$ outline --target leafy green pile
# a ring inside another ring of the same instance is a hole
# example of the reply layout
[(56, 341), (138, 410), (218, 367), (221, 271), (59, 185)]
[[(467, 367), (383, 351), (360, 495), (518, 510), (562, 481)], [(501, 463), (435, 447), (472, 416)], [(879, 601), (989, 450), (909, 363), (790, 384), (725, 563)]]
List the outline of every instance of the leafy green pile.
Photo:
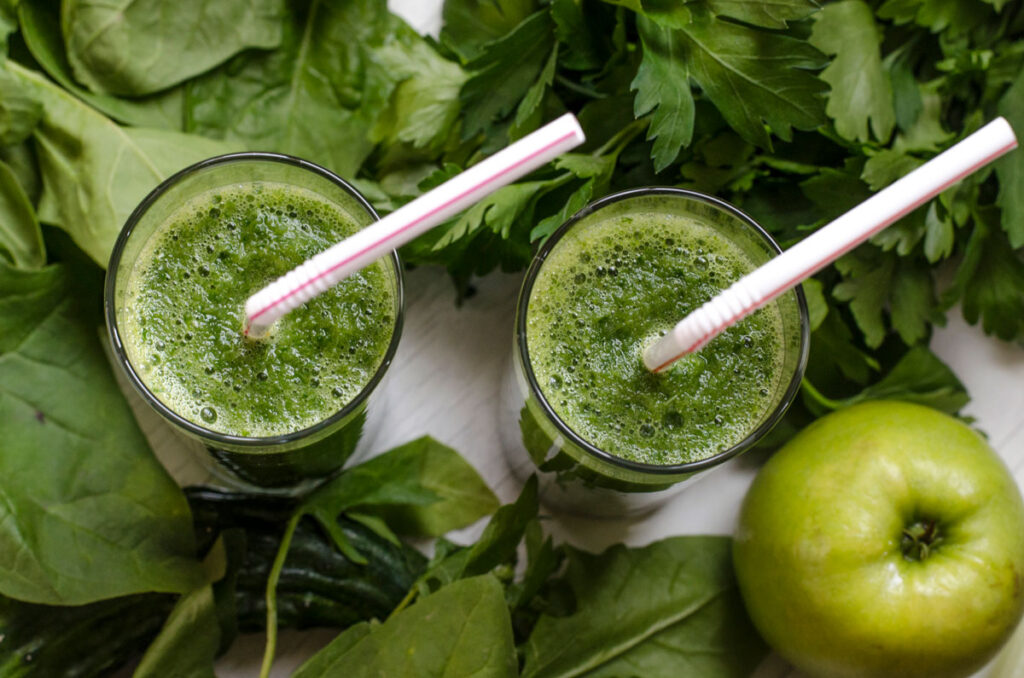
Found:
[[(590, 140), (585, 147), (491, 196), (402, 250), (408, 263), (445, 266), (464, 297), (474, 276), (524, 268), (534, 246), (590, 200), (623, 188), (667, 183), (714, 193), (747, 210), (786, 247), (1000, 114), (1024, 131), (1024, 1), (1012, 0), (778, 0), (446, 0), (441, 38), (424, 39), (387, 11), (385, 0), (137, 0), (123, 7), (84, 0), (0, 0), (0, 431), (0, 625), (17, 619), (0, 650), (0, 675), (61, 675), (57, 664), (32, 663), (42, 649), (89, 647), (81, 629), (109, 628), (102, 619), (136, 620), (136, 596), (147, 596), (130, 641), (100, 659), (123, 662), (162, 626), (137, 675), (212, 675), (212, 659), (231, 638), (231, 621), (266, 617), (271, 660), (276, 628), (317, 593), (288, 588), (310, 544), (365, 569), (377, 562), (339, 524), (354, 524), (397, 549), (398, 534), (436, 536), (495, 511), (494, 497), (457, 453), (424, 439), (351, 470), (285, 512), (262, 547), (266, 597), (232, 613), (225, 590), (247, 567), (231, 557), (231, 526), (213, 546), (193, 531), (186, 497), (154, 459), (112, 377), (98, 337), (102, 269), (127, 214), (159, 181), (197, 160), (234, 149), (272, 150), (304, 156), (354, 180), (381, 211), (391, 210), (566, 110), (576, 112)], [(613, 548), (599, 556), (554, 546), (538, 527), (534, 485), (515, 504), (498, 509), (478, 542), (462, 548), (443, 540), (390, 618), (375, 607), (300, 670), (302, 676), (328, 675), (340, 664), (370, 674), (404, 674), (413, 648), (422, 674), (435, 675), (447, 666), (479, 676), (674, 675), (683, 661), (705, 676), (746, 676), (764, 653), (737, 600), (724, 538), (675, 538), (640, 549)], [(958, 302), (967, 319), (1006, 341), (1024, 339), (1024, 154), (1017, 152), (950, 189), (805, 284), (814, 332), (802, 401), (772, 436), (780, 442), (805, 420), (853, 402), (880, 397), (911, 399), (954, 413), (967, 401), (961, 383), (926, 347), (933, 326)], [(32, 630), (68, 630), (66, 646), (51, 634), (44, 648)], [(333, 599), (320, 609), (333, 620), (352, 611)], [(528, 558), (519, 577), (512, 576), (516, 550), (524, 543)], [(628, 580), (631, 596), (611, 596)]]

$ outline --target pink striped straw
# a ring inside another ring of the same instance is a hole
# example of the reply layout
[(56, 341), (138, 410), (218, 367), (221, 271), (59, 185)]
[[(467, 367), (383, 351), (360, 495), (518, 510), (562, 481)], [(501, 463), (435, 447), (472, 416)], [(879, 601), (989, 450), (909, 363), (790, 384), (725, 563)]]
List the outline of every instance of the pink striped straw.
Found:
[(1013, 130), (1004, 118), (998, 118), (976, 132), (820, 229), (783, 253), (746, 275), (676, 324), (669, 332), (645, 350), (643, 358), (646, 367), (655, 373), (665, 371), (678, 359), (701, 348), (723, 331), (801, 282), (957, 182), (1015, 148), (1017, 143)]
[(318, 254), (250, 297), (245, 304), (246, 335), (261, 336), (280, 317), (322, 293), (348, 276), (460, 212), (494, 191), (518, 179), (582, 143), (586, 137), (573, 114), (567, 114), (477, 164), (457, 176), (341, 242)]

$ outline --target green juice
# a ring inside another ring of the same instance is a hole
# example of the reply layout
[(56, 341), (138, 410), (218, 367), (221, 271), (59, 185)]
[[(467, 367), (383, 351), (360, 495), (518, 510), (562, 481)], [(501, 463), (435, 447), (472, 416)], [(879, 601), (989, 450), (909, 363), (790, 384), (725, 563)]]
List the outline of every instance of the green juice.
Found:
[(697, 216), (658, 210), (656, 201), (636, 210), (610, 210), (606, 219), (591, 218), (568, 231), (547, 255), (531, 288), (526, 318), (526, 344), (535, 381), (550, 408), (574, 433), (597, 448), (624, 460), (654, 465), (675, 465), (704, 460), (731, 448), (751, 434), (777, 404), (780, 386), (785, 389), (783, 320), (776, 303), (763, 308), (720, 335), (699, 352), (680, 361), (664, 374), (651, 374), (642, 363), (642, 350), (684, 317), (758, 264), (718, 225)]
[(249, 296), (315, 254), (359, 230), (360, 226), (339, 206), (304, 188), (271, 182), (251, 182), (217, 188), (195, 196), (173, 212), (144, 244), (130, 272), (120, 329), (127, 356), (145, 387), (174, 413), (210, 431), (248, 438), (267, 438), (295, 433), (330, 418), (351, 402), (370, 381), (386, 356), (395, 326), (397, 284), (390, 260), (379, 260), (278, 321), (267, 337), (256, 340), (243, 337), (244, 303)]

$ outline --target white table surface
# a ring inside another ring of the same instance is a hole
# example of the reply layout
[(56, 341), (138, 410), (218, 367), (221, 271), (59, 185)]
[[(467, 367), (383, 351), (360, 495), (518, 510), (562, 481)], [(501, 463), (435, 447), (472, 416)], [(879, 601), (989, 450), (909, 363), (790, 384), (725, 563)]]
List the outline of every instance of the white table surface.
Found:
[[(504, 503), (517, 497), (521, 485), (510, 475), (502, 455), (496, 427), (498, 386), (511, 348), (513, 308), (521, 276), (495, 274), (476, 282), (477, 294), (456, 308), (451, 283), (440, 269), (419, 269), (406, 276), (407, 304), (403, 337), (386, 385), (389, 407), (389, 421), (378, 436), (373, 452), (381, 452), (427, 433), (460, 451), (478, 470)], [(965, 413), (972, 415), (1014, 473), (1019, 483), (1024, 483), (1024, 375), (1024, 349), (986, 337), (978, 328), (967, 326), (954, 309), (947, 327), (938, 329), (931, 346), (963, 380), (973, 398)], [(645, 519), (613, 521), (554, 516), (546, 524), (550, 534), (595, 552), (619, 541), (638, 546), (666, 536), (680, 534), (732, 534), (741, 500), (758, 467), (754, 457), (739, 459), (674, 498), (665, 506)], [(132, 404), (159, 457), (179, 481), (185, 484), (206, 481), (206, 473), (183, 453), (177, 438), (137, 400)], [(273, 676), (283, 678), (337, 634), (333, 630), (281, 633)], [(263, 646), (263, 635), (242, 636), (216, 666), (220, 678), (245, 678), (258, 675)], [(389, 0), (389, 5), (416, 29), (436, 35), (440, 25), (440, 0)], [(758, 678), (796, 678), (797, 673), (773, 656), (757, 671)], [(479, 534), (480, 524), (451, 536), (457, 541), (467, 541)]]

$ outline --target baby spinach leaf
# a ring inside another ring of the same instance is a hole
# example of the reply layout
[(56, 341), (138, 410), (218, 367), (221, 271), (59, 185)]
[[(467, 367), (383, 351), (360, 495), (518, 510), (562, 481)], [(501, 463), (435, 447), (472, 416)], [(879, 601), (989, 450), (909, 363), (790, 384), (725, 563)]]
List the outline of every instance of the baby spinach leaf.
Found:
[(637, 118), (654, 111), (646, 139), (654, 141), (652, 152), (656, 171), (661, 171), (675, 161), (682, 147), (689, 145), (693, 134), (695, 107), (689, 81), (689, 70), (683, 54), (684, 46), (682, 38), (673, 30), (662, 26), (641, 16), (637, 23), (643, 49), (643, 58), (631, 87), (637, 93), (634, 105), (634, 113)]
[(235, 149), (220, 142), (174, 131), (121, 127), (37, 73), (10, 62), (7, 67), (43, 105), (42, 119), (33, 133), (43, 181), (43, 190), (38, 209), (40, 221), (59, 226), (68, 232), (79, 246), (102, 266), (106, 265), (114, 242), (128, 216), (147, 193), (168, 176), (190, 164)]
[(531, 477), (515, 502), (498, 508), (479, 539), (469, 547), (453, 549), (431, 564), (413, 587), (421, 595), (435, 591), (457, 580), (487, 573), (499, 566), (514, 560), (517, 548), (530, 524), (536, 518), (538, 510), (538, 485), (536, 477)]
[(567, 546), (568, 567), (563, 582), (575, 599), (575, 613), (562, 617), (543, 614), (522, 649), (525, 660), (522, 678), (550, 678), (576, 676), (643, 676), (647, 678), (676, 678), (684, 665), (688, 674), (710, 678), (739, 678), (748, 676), (768, 651), (748, 619), (732, 572), (729, 538), (722, 537), (674, 537), (635, 550), (619, 544), (596, 556)]
[(369, 134), (397, 82), (381, 69), (370, 68), (369, 53), (394, 40), (411, 41), (423, 40), (397, 18), (388, 13), (384, 0), (353, 0), (347, 3), (321, 0), (297, 0), (288, 4), (280, 47), (272, 52), (251, 52), (240, 55), (214, 71), (189, 83), (186, 98), (186, 130), (243, 144), (247, 148), (288, 153), (312, 160), (343, 176), (353, 177), (374, 146)]
[(424, 436), (349, 469), (311, 494), (299, 508), (303, 512), (326, 518), (334, 525), (339, 514), (357, 508), (363, 513), (378, 513), (395, 519), (394, 527), (402, 532), (424, 536), (437, 536), (453, 529), (464, 527), (493, 512), (498, 507), (498, 501), (473, 467), (454, 450), (428, 436)]
[(510, 619), (501, 585), (491, 576), (487, 575), (458, 582), (424, 598), (380, 624), (364, 622), (348, 629), (298, 669), (294, 678), (319, 678), (344, 674), (348, 678), (368, 678), (382, 676), (416, 676), (420, 678), (513, 678), (517, 675), (516, 658)]
[[(494, 512), (499, 506), (499, 501), (474, 468), (458, 452), (428, 436), (424, 436), (382, 455), (389, 457), (405, 467), (404, 473), (415, 473), (415, 483), (434, 496), (429, 503), (394, 501), (380, 501), (365, 503), (359, 508), (363, 512), (383, 517), (391, 528), (401, 534), (432, 537), (440, 536), (452, 530), (465, 527)], [(379, 482), (386, 487), (397, 479), (389, 472), (387, 478), (381, 478)], [(356, 467), (352, 471), (371, 465), (375, 459)]]
[(63, 267), (52, 266), (34, 271), (18, 271), (0, 261), (0, 429), (5, 433), (0, 441), (0, 593), (25, 601), (58, 605), (77, 605), (101, 599), (149, 591), (184, 593), (205, 581), (195, 556), (195, 546), (188, 507), (180, 490), (151, 453), (114, 379), (97, 337), (95, 318), (72, 292), (79, 286)]
[(6, 43), (8, 36), (17, 30), (17, 16), (16, 12), (18, 0), (0, 0), (0, 55), (6, 55)]
[(31, 204), (14, 173), (5, 162), (0, 161), (0, 257), (5, 257), (18, 268), (38, 268), (45, 264), (46, 256), (40, 227)]
[(64, 0), (61, 4), (61, 22), (69, 61), (76, 79), (93, 92), (131, 96), (145, 95), (163, 90), (209, 70), (246, 48), (274, 48), (281, 42), (282, 0), (178, 0), (171, 4), (158, 0), (121, 0), (114, 2), (94, 0)]
[(36, 126), (42, 113), (42, 107), (40, 103), (32, 94), (29, 88), (25, 86), (13, 75), (7, 71), (0, 69), (0, 146), (8, 146), (17, 144), (25, 140)]
[(175, 605), (159, 634), (150, 646), (133, 674), (133, 678), (215, 678), (213, 662), (219, 646), (220, 636), (212, 584), (207, 584), (182, 596)]
[(846, 139), (869, 141), (868, 122), (876, 139), (883, 142), (888, 141), (895, 123), (892, 89), (888, 73), (882, 67), (880, 48), (883, 35), (876, 23), (871, 7), (861, 0), (845, 0), (841, 2), (828, 4), (816, 17), (809, 43), (827, 54), (836, 54), (835, 59), (819, 76), (832, 87), (825, 112), (835, 121), (836, 131)]
[(106, 94), (94, 93), (75, 82), (64, 47), (60, 26), (60, 0), (34, 0), (19, 4), (18, 13), (22, 36), (31, 54), (48, 75), (55, 80), (65, 89), (103, 113), (123, 123), (140, 126), (181, 130), (183, 126), (183, 87), (176, 87), (141, 98), (122, 98)]

